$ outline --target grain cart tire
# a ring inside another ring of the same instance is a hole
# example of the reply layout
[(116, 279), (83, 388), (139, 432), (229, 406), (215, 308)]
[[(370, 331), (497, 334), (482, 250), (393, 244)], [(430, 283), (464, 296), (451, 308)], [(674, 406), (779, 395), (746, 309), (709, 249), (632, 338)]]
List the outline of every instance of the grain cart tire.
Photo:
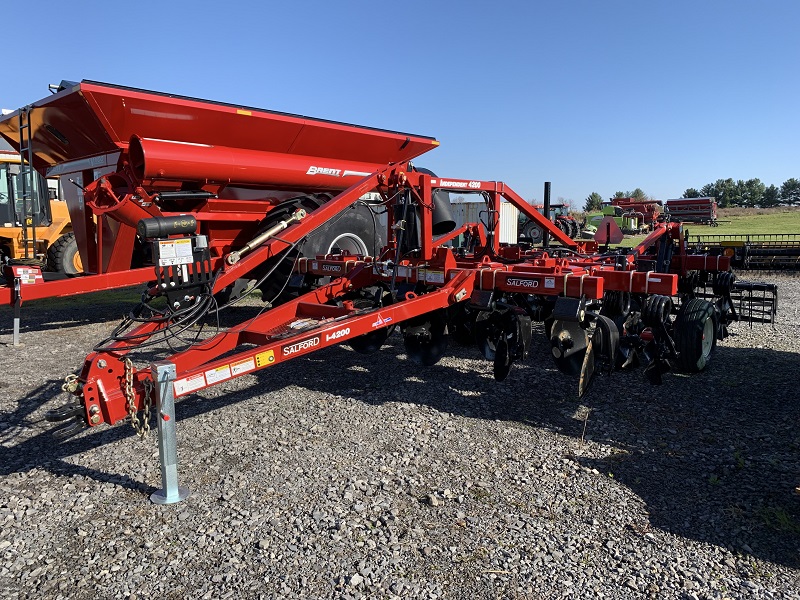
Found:
[(376, 256), (385, 244), (385, 235), (370, 207), (360, 201), (338, 214), (311, 234), (303, 248), (303, 255), (307, 257), (313, 257), (319, 254), (344, 253)]
[[(354, 254), (375, 254), (384, 244), (385, 235), (377, 225), (370, 207), (359, 201), (350, 208), (344, 210), (309, 234), (302, 246), (302, 256), (310, 257), (344, 251)], [(279, 255), (268, 260), (246, 276), (252, 279), (258, 279), (278, 264), (272, 275), (259, 286), (263, 299), (275, 304), (283, 302), (289, 298), (285, 285), (292, 272), (298, 254), (296, 250), (285, 250)], [(287, 218), (300, 207), (311, 213), (331, 198), (326, 194), (300, 196), (286, 202), (269, 213), (260, 227), (260, 232)], [(247, 286), (238, 281), (238, 286), (229, 286), (215, 295), (219, 305), (237, 297)]]
[(716, 336), (717, 322), (714, 306), (705, 300), (695, 298), (688, 301), (681, 307), (675, 322), (675, 334), (678, 353), (677, 365), (680, 371), (691, 373), (701, 372), (707, 366), (716, 347)]
[(48, 248), (47, 255), (47, 267), (49, 271), (64, 273), (68, 275), (77, 275), (83, 272), (83, 267), (74, 233), (70, 232), (61, 236)]

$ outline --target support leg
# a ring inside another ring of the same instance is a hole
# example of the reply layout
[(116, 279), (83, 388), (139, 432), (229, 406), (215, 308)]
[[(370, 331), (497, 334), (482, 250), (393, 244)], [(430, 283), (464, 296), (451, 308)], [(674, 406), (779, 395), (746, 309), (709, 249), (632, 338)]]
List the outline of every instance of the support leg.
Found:
[(13, 328), (13, 346), (19, 346), (21, 309), (21, 299), (20, 278), (14, 278), (14, 305)]
[(170, 504), (180, 502), (190, 495), (188, 488), (178, 487), (176, 429), (173, 385), (176, 375), (176, 369), (174, 364), (167, 361), (160, 361), (151, 364), (151, 371), (156, 381), (156, 404), (158, 423), (159, 452), (162, 480), (162, 488), (153, 493), (150, 497), (151, 501), (157, 504)]

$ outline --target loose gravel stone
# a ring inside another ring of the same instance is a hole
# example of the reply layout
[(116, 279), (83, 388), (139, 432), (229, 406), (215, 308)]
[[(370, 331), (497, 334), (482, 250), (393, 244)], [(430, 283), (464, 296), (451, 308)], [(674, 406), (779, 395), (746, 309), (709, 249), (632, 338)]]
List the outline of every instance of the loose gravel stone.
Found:
[[(397, 334), (378, 355), (362, 356), (345, 347), (328, 349), (184, 397), (177, 404), (179, 479), (192, 495), (177, 505), (151, 505), (148, 495), (161, 486), (156, 434), (140, 440), (128, 425), (95, 428), (59, 443), (44, 415), (64, 402), (59, 385), (110, 330), (138, 292), (93, 296), (91, 302), (47, 301), (23, 306), (22, 347), (11, 347), (11, 311), (0, 308), (0, 597), (39, 598), (478, 598), (800, 598), (800, 467), (800, 405), (796, 382), (800, 357), (800, 276), (741, 275), (778, 282), (780, 303), (776, 326), (733, 324), (706, 371), (696, 375), (665, 374), (663, 387), (649, 386), (640, 369), (600, 378), (580, 403), (575, 398), (576, 382), (555, 371), (541, 326), (537, 325), (529, 360), (514, 366), (506, 381), (495, 382), (491, 365), (474, 350), (453, 346), (439, 364), (425, 369), (409, 362)], [(258, 309), (253, 302), (234, 316), (239, 322)], [(139, 366), (154, 360), (154, 355), (137, 358)]]

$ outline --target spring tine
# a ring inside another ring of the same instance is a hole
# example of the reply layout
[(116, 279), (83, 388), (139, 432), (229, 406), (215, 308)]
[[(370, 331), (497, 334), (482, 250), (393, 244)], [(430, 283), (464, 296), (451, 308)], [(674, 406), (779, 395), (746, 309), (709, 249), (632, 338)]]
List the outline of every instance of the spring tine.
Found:
[(83, 405), (70, 403), (51, 410), (46, 413), (45, 418), (47, 421), (54, 422), (59, 422), (67, 420), (71, 418), (77, 418), (81, 417), (83, 413)]

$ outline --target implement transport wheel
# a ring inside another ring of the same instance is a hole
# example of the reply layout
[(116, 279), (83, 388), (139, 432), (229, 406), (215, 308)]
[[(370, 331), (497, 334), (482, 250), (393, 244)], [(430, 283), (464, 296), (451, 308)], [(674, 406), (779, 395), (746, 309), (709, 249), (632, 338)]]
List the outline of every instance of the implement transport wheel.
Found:
[(691, 299), (684, 304), (678, 313), (675, 323), (675, 336), (678, 353), (677, 366), (683, 372), (694, 373), (702, 371), (709, 362), (716, 345), (717, 319), (713, 304), (701, 299)]
[[(309, 234), (304, 242), (296, 248), (291, 250), (287, 249), (256, 267), (247, 277), (251, 279), (260, 279), (274, 267), (273, 273), (259, 285), (264, 300), (277, 304), (284, 302), (290, 298), (290, 294), (287, 290), (287, 283), (292, 276), (294, 264), (299, 255), (312, 258), (318, 255), (343, 252), (354, 254), (372, 254), (380, 250), (385, 241), (384, 236), (378, 229), (376, 218), (369, 206), (359, 201), (321, 225)], [(298, 196), (283, 202), (268, 213), (260, 225), (258, 232), (262, 232), (292, 215), (299, 207), (311, 214), (331, 199), (331, 194), (324, 193)], [(230, 298), (235, 298), (237, 290), (232, 288), (218, 294), (218, 302)]]
[(70, 232), (59, 237), (47, 250), (47, 268), (51, 271), (64, 273), (68, 275), (77, 275), (83, 272), (83, 267), (74, 233)]

